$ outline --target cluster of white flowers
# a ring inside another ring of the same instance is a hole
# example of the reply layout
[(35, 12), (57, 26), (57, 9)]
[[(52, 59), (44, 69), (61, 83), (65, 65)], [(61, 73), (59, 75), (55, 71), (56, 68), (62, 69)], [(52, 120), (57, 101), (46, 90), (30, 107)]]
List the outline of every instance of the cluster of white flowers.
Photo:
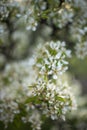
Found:
[[(31, 68), (29, 65), (30, 64), (28, 60), (27, 61), (19, 63), (8, 64), (5, 69), (3, 73), (1, 73), (0, 78), (0, 121), (3, 121), (6, 127), (7, 127), (7, 126), (9, 122), (13, 122), (16, 115), (20, 113), (21, 111), (19, 105), (20, 104), (24, 103), (28, 96), (29, 97), (31, 94), (31, 90), (25, 88), (29, 85), (30, 80), (32, 84), (33, 76), (33, 70), (32, 72)], [(30, 72), (28, 70), (29, 68), (30, 67), (31, 75)], [(32, 80), (31, 78), (32, 76)]]
[(83, 58), (87, 56), (87, 41), (84, 42), (75, 44), (77, 45), (75, 47), (77, 57), (81, 59), (85, 59)]
[(77, 26), (78, 23), (74, 23), (74, 24), (71, 28), (71, 33), (73, 40), (77, 41), (76, 42), (75, 49), (76, 54), (78, 58), (85, 59), (83, 58), (87, 56), (87, 40), (86, 36), (87, 32), (87, 27), (85, 26), (86, 22), (85, 24), (86, 21), (83, 21), (79, 20), (81, 21), (77, 21), (81, 24)]
[[(87, 32), (87, 27), (84, 25), (86, 24), (84, 20), (83, 21), (79, 20), (78, 19), (78, 23), (74, 22), (76, 23), (73, 23), (72, 27), (70, 27), (71, 31), (70, 29), (72, 36), (72, 38), (75, 40), (80, 42), (81, 41), (82, 41), (85, 36)], [(78, 24), (79, 22), (79, 26)], [(78, 25), (78, 26), (77, 27), (77, 25)]]
[[(0, 121), (3, 121), (5, 125), (6, 128), (7, 126), (7, 125), (9, 122), (12, 123), (15, 117), (15, 115), (19, 114), (20, 112), (18, 106), (18, 105), (14, 100), (13, 102), (11, 98), (11, 101), (6, 99), (2, 101), (4, 102), (2, 103), (0, 103)], [(4, 91), (4, 93), (5, 93), (5, 92)], [(10, 93), (9, 92), (9, 94), (10, 94)], [(6, 98), (6, 97), (5, 96), (5, 98)], [(1, 99), (0, 98), (0, 100), (1, 100)]]
[(67, 67), (68, 62), (66, 61), (66, 57), (71, 57), (71, 51), (66, 49), (65, 46), (65, 42), (61, 42), (59, 41), (55, 42), (51, 41), (52, 42), (47, 42), (42, 49), (42, 46), (39, 45), (37, 48), (37, 53), (35, 53), (35, 61), (36, 59), (35, 65), (39, 70), (39, 74), (43, 75), (44, 76), (48, 76), (50, 79), (50, 76), (52, 76), (51, 78), (56, 79), (58, 74), (62, 74), (64, 72), (68, 69), (68, 65)]
[(30, 4), (29, 7), (28, 5), (25, 13), (23, 16), (23, 18), (25, 22), (26, 26), (26, 30), (30, 30), (35, 31), (37, 27), (38, 23), (35, 17), (34, 6)]
[(73, 20), (72, 26), (70, 27), (70, 31), (72, 39), (76, 44), (75, 47), (75, 52), (78, 58), (84, 59), (87, 55), (87, 36), (86, 38), (87, 32), (87, 13), (86, 9), (87, 7), (87, 3), (86, 1), (76, 0), (78, 1), (73, 1), (73, 10), (74, 8), (78, 10), (76, 13), (76, 15)]
[(58, 78), (57, 81), (57, 83), (52, 83), (49, 81), (45, 83), (44, 80), (40, 79), (39, 80), (36, 86), (35, 87), (34, 92), (33, 92), (35, 96), (36, 97), (37, 97), (40, 103), (39, 104), (40, 110), (42, 110), (43, 114), (47, 116), (47, 117), (51, 117), (52, 120), (58, 119), (60, 117), (64, 119), (65, 121), (65, 114), (71, 110), (74, 109), (76, 109), (76, 103), (72, 93), (71, 94), (71, 89), (67, 83), (62, 81), (61, 78)]
[[(49, 14), (49, 18), (48, 19), (50, 20), (51, 18), (53, 22), (56, 26), (57, 27), (61, 29), (61, 28), (65, 27), (68, 23), (72, 23), (74, 14), (74, 12), (70, 5), (71, 4), (65, 4), (63, 8), (60, 9), (55, 13), (56, 12), (52, 12)], [(49, 22), (51, 21), (47, 21)]]
[[(19, 105), (20, 103), (24, 103), (25, 99), (26, 101), (27, 96), (31, 95), (31, 92), (28, 88), (28, 92), (26, 94), (26, 87), (28, 86), (29, 82), (29, 77), (30, 73), (27, 71), (30, 63), (28, 61), (27, 59), (27, 62), (16, 63), (10, 64), (12, 65), (8, 64), (6, 67), (3, 73), (1, 73), (0, 78), (0, 121), (3, 121), (5, 125), (6, 128), (9, 122), (13, 122), (16, 115), (19, 114), (20, 114), (21, 111)], [(32, 73), (34, 72), (30, 69), (32, 72)], [(30, 77), (30, 80), (32, 83), (31, 79)], [(32, 78), (34, 77), (32, 76), (31, 76)]]
[(5, 20), (8, 18), (9, 14), (12, 10), (13, 8), (13, 11), (15, 6), (16, 10), (18, 6), (19, 7), (17, 2), (13, 0), (12, 1), (10, 0), (11, 1), (7, 0), (0, 0), (0, 21)]

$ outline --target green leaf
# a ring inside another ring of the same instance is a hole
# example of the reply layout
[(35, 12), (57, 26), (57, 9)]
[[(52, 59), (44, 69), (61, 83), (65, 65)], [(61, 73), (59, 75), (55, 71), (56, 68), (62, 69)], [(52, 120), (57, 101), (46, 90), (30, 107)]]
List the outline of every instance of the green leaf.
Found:
[(56, 100), (58, 100), (62, 102), (65, 102), (65, 99), (63, 97), (57, 96), (56, 95)]
[(34, 97), (29, 97), (25, 102), (25, 103), (29, 103), (40, 104), (41, 102), (38, 98), (38, 96), (32, 96)]

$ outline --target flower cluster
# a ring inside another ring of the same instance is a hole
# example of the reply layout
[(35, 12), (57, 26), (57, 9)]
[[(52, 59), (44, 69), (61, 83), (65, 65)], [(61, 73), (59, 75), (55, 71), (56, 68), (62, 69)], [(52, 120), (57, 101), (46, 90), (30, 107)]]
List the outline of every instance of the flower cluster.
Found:
[(81, 59), (85, 59), (83, 58), (87, 56), (87, 41), (84, 42), (81, 42), (80, 44), (80, 42), (76, 44), (75, 48), (77, 57)]
[(32, 5), (31, 8), (27, 10), (26, 14), (24, 16), (25, 23), (27, 23), (26, 28), (28, 30), (30, 30), (35, 31), (38, 24), (34, 16), (34, 7)]
[(85, 25), (85, 20), (83, 23), (81, 20), (77, 21), (81, 24), (78, 26), (76, 25), (79, 23), (74, 23), (72, 27), (71, 28), (71, 32), (73, 40), (75, 40), (76, 43), (75, 48), (75, 52), (78, 58), (84, 59), (87, 55), (87, 40), (86, 36), (87, 32), (87, 27)]
[(48, 22), (50, 23), (51, 20), (55, 26), (61, 29), (67, 25), (68, 23), (72, 23), (74, 14), (73, 10), (69, 4), (65, 4), (63, 8), (59, 9), (55, 14), (55, 12), (51, 12), (49, 15)]
[[(33, 82), (34, 82), (33, 76), (35, 79), (34, 74), (35, 74), (30, 65), (30, 61), (28, 60), (26, 61), (21, 61), (21, 63), (14, 63), (6, 65), (5, 69), (3, 73), (1, 73), (0, 78), (0, 116), (1, 114), (0, 119), (0, 121), (3, 121), (5, 125), (6, 126), (7, 126), (9, 122), (13, 122), (16, 115), (20, 113), (21, 112), (20, 107), (19, 105), (23, 103), (25, 104), (26, 99), (30, 96), (32, 95), (32, 90), (26, 87), (29, 85)], [(29, 68), (30, 72), (26, 70), (28, 70)]]
[[(12, 123), (15, 117), (15, 115), (19, 114), (20, 112), (18, 108), (18, 104), (14, 101), (6, 99), (4, 99), (2, 104), (1, 102), (0, 105), (0, 121), (3, 121), (5, 125), (6, 129), (7, 127), (7, 125), (9, 122)], [(4, 91), (4, 93), (5, 93), (5, 92)], [(10, 94), (10, 93), (9, 92), (9, 94)], [(6, 98), (6, 97), (5, 96), (5, 98)], [(1, 99), (0, 98), (0, 100), (1, 100)]]
[[(13, 14), (12, 10), (13, 12), (15, 7), (17, 10), (19, 7), (18, 3), (17, 2), (13, 0), (14, 1), (9, 0), (11, 1), (8, 0), (4, 1), (6, 0), (1, 0), (0, 3), (0, 21), (5, 20), (8, 18), (9, 14), (11, 15), (11, 11)], [(16, 11), (16, 13), (17, 13), (17, 12)]]
[(65, 46), (65, 42), (61, 42), (59, 41), (55, 42), (51, 41), (52, 42), (47, 42), (44, 47), (43, 49), (42, 46), (39, 45), (37, 48), (37, 53), (35, 53), (35, 65), (39, 70), (39, 74), (43, 75), (44, 76), (48, 76), (50, 79), (50, 77), (54, 79), (56, 79), (58, 74), (62, 74), (64, 72), (68, 69), (68, 65), (67, 67), (68, 62), (66, 61), (66, 57), (71, 57), (71, 51), (66, 49)]
[(85, 1), (77, 0), (79, 1), (73, 1), (73, 5), (72, 6), (74, 10), (77, 9), (78, 11), (77, 10), (76, 15), (73, 20), (72, 26), (70, 27), (70, 31), (72, 39), (76, 44), (75, 47), (75, 52), (78, 58), (84, 59), (87, 55), (87, 36), (86, 38), (87, 32), (87, 11), (86, 13), (87, 2)]
[(64, 119), (65, 121), (65, 114), (71, 110), (74, 109), (76, 109), (76, 105), (75, 100), (72, 93), (70, 92), (71, 90), (71, 88), (69, 88), (68, 84), (62, 81), (61, 78), (58, 78), (57, 81), (56, 85), (55, 83), (51, 83), (49, 80), (46, 84), (42, 79), (39, 79), (39, 80), (35, 87), (34, 92), (33, 92), (36, 98), (37, 98), (39, 102), (40, 103), (36, 105), (38, 106), (39, 105), (41, 111), (42, 109), (42, 113), (48, 117), (51, 117), (52, 120), (58, 119), (60, 117)]

